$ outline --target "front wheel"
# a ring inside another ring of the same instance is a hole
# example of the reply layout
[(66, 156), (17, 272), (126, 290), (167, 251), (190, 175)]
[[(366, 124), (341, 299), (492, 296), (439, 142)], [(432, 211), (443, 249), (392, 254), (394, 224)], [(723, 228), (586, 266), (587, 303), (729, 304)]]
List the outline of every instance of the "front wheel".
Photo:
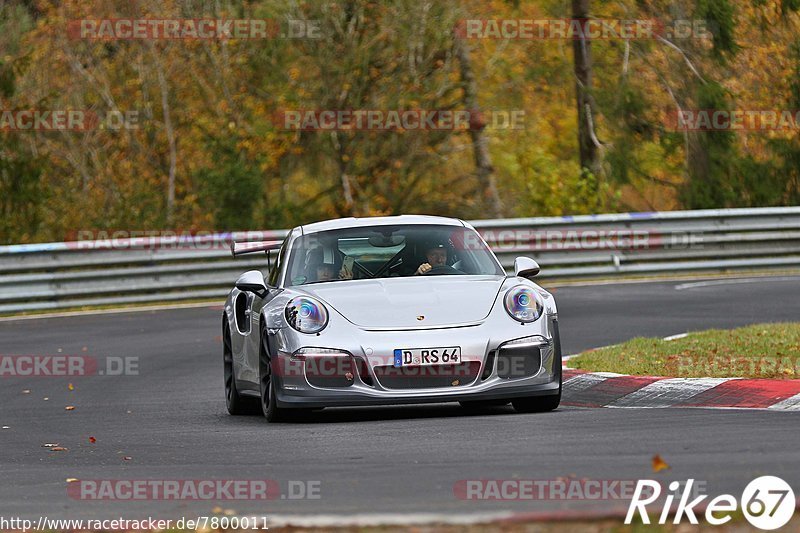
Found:
[(524, 413), (534, 413), (545, 412), (554, 410), (559, 406), (561, 398), (561, 388), (559, 387), (558, 393), (554, 395), (544, 396), (536, 396), (516, 399), (512, 401), (512, 405), (517, 412)]
[(477, 401), (473, 400), (467, 401), (458, 401), (462, 408), (470, 412), (475, 412), (494, 407), (499, 407), (509, 405), (510, 400), (499, 399), (501, 400), (483, 400)]
[(258, 413), (258, 406), (254, 399), (241, 396), (236, 388), (234, 366), (230, 333), (226, 320), (223, 326), (223, 358), (226, 406), (230, 415), (251, 415)]
[(552, 323), (554, 346), (554, 350), (553, 371), (556, 373), (558, 381), (558, 389), (557, 394), (545, 396), (538, 396), (526, 397), (513, 400), (512, 404), (516, 411), (522, 413), (534, 413), (552, 411), (559, 406), (561, 398), (563, 385), (562, 364), (562, 355), (557, 318)]
[(267, 341), (266, 332), (263, 328), (261, 334), (259, 363), (260, 383), (261, 409), (264, 416), (270, 423), (282, 421), (286, 419), (286, 409), (279, 408), (277, 405), (275, 389), (276, 385), (272, 375), (272, 367), (268, 352), (266, 345)]
[(277, 407), (277, 403), (275, 399), (274, 383), (269, 377), (267, 383), (264, 383), (264, 379), (262, 377), (261, 396), (261, 405), (263, 414), (269, 423), (284, 421), (286, 419), (285, 410)]

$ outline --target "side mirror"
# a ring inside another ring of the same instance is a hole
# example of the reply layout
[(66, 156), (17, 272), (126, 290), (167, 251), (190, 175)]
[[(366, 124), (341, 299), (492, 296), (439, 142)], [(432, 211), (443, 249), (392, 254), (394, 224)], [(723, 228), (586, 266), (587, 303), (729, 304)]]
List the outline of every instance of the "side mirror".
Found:
[(261, 272), (257, 270), (252, 270), (246, 272), (239, 277), (235, 285), (237, 289), (246, 292), (251, 292), (260, 295), (267, 293), (267, 288), (263, 276)]
[(526, 278), (531, 278), (537, 275), (540, 271), (540, 267), (536, 261), (527, 257), (516, 257), (514, 264), (515, 276)]

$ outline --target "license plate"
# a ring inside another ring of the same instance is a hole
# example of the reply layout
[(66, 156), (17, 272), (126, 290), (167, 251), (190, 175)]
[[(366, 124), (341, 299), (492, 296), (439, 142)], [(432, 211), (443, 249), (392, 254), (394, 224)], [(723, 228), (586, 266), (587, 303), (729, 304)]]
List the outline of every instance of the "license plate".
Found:
[(457, 364), (462, 362), (460, 347), (449, 347), (445, 348), (428, 348), (406, 349), (394, 349), (394, 367), (413, 366), (424, 366), (448, 364)]

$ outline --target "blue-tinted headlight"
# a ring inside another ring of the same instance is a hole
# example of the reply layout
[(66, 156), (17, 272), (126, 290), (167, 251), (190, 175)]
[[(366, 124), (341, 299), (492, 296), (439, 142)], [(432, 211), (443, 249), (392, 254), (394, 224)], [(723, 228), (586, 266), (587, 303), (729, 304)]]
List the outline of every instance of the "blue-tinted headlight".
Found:
[(524, 285), (518, 285), (508, 290), (504, 299), (505, 307), (511, 317), (522, 322), (532, 322), (538, 319), (542, 315), (543, 309), (543, 305), (533, 289)]
[(324, 305), (316, 300), (308, 297), (296, 297), (289, 301), (285, 309), (285, 316), (287, 321), (291, 327), (300, 332), (309, 334), (318, 333), (326, 327), (328, 320), (328, 313)]

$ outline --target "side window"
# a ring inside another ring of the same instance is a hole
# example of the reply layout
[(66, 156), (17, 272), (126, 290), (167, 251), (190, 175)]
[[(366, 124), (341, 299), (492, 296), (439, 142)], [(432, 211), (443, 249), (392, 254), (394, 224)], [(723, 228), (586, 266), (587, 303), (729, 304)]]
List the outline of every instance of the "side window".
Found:
[(280, 273), (282, 269), (285, 259), (287, 245), (289, 240), (289, 236), (287, 236), (281, 247), (269, 273), (267, 284), (271, 287), (277, 287)]

